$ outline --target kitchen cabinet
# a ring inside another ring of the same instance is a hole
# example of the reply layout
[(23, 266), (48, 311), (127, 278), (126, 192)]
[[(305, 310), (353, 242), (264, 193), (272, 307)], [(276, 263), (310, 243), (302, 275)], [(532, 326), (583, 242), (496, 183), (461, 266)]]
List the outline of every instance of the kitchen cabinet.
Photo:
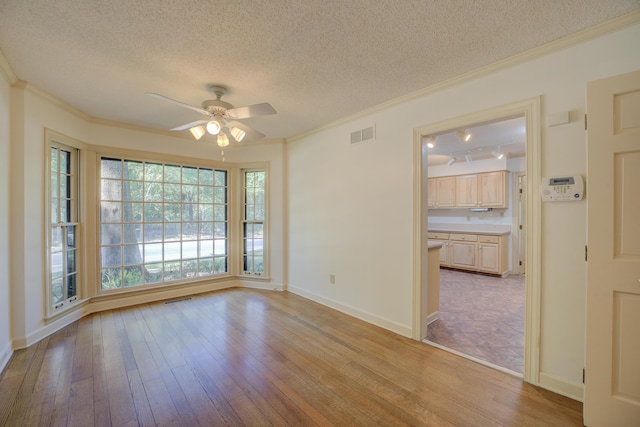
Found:
[(427, 182), (427, 208), (451, 208), (455, 207), (455, 176), (450, 176), (446, 177), (430, 178)]
[(449, 233), (434, 233), (428, 232), (428, 241), (436, 243), (442, 243), (442, 246), (439, 252), (439, 256), (440, 266), (449, 266)]
[(498, 171), (485, 173), (429, 178), (427, 184), (427, 202), (428, 208), (436, 209), (451, 208), (472, 208), (477, 207), (508, 208), (507, 195), (507, 171)]
[(449, 242), (450, 252), (450, 266), (452, 267), (470, 270), (477, 270), (477, 235), (465, 234), (451, 233)]
[(440, 253), (440, 266), (485, 273), (495, 274), (504, 276), (508, 274), (508, 234), (497, 234), (493, 235), (468, 233), (448, 233), (432, 231), (428, 233), (429, 241), (443, 243)]

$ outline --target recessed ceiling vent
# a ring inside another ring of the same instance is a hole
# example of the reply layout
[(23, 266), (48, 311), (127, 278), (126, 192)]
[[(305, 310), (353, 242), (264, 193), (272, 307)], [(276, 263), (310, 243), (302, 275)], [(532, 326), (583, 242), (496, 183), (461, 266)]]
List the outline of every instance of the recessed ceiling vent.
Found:
[(355, 144), (361, 142), (365, 142), (371, 140), (375, 140), (375, 125), (368, 127), (351, 133), (351, 144)]

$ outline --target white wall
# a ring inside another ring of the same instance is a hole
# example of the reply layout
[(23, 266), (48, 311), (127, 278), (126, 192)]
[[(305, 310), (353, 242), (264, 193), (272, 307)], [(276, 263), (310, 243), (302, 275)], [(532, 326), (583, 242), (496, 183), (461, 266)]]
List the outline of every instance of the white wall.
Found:
[[(640, 68), (640, 56), (637, 48), (640, 37), (640, 26), (637, 25), (555, 53), (406, 102), (298, 139), (289, 143), (289, 248), (289, 283), (292, 290), (406, 335), (410, 335), (412, 303), (413, 182), (413, 129), (467, 114), (540, 96), (543, 122), (541, 128), (542, 175), (586, 174), (584, 121), (586, 82)], [(572, 389), (580, 389), (584, 364), (585, 302), (586, 271), (583, 255), (586, 238), (586, 200), (574, 203), (542, 204), (542, 224), (541, 379)], [(349, 133), (373, 124), (377, 126), (377, 140), (350, 146)], [(573, 123), (547, 129), (545, 115), (571, 110)], [(329, 274), (336, 274), (336, 285), (329, 285)]]
[(10, 170), (9, 162), (10, 150), (10, 91), (9, 82), (5, 79), (4, 74), (0, 71), (0, 373), (11, 355), (12, 349), (10, 335), (10, 310), (9, 303), (10, 293), (9, 252), (9, 224)]

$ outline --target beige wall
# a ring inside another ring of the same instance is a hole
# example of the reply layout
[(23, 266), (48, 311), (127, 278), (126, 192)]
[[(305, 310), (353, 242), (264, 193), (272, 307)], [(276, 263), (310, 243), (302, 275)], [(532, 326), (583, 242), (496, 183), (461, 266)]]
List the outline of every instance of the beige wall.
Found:
[[(289, 143), (289, 255), (289, 282), (291, 290), (408, 336), (412, 327), (412, 291), (414, 219), (413, 129), (468, 114), (541, 96), (541, 176), (586, 174), (585, 132), (584, 123), (586, 82), (640, 68), (637, 44), (640, 39), (639, 25), (573, 47), (345, 122)], [(541, 266), (541, 332), (540, 365), (541, 383), (580, 398), (584, 363), (586, 267), (584, 261), (587, 199), (573, 203), (547, 203), (542, 205)], [(350, 132), (374, 125), (377, 131), (377, 140), (351, 145), (349, 140)], [(551, 128), (545, 126), (547, 114), (571, 111), (572, 123)], [(336, 285), (329, 285), (329, 274), (335, 274)]]
[(10, 279), (9, 272), (9, 210), (10, 168), (9, 164), (10, 148), (10, 89), (8, 80), (0, 71), (0, 373), (11, 355), (10, 325), (9, 288)]

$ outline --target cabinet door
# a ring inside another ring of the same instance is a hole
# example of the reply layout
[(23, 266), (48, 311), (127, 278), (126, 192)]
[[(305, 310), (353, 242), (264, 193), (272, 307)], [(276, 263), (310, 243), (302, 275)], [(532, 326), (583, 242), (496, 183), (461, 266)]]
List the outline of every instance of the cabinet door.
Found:
[(478, 204), (478, 175), (462, 175), (460, 176), (456, 176), (456, 207), (476, 207)]
[(429, 178), (427, 181), (427, 208), (437, 208), (437, 178)]
[(500, 268), (500, 248), (498, 244), (484, 243), (478, 243), (478, 270), (480, 271), (492, 273), (501, 273)]
[(476, 257), (477, 247), (477, 242), (472, 242), (450, 241), (450, 249), (449, 253), (450, 257), (450, 266), (464, 269), (477, 270), (477, 261)]
[(502, 171), (479, 174), (478, 177), (479, 181), (478, 182), (478, 205), (482, 207), (507, 207), (506, 200), (506, 173)]
[(437, 178), (437, 187), (436, 191), (437, 197), (436, 207), (441, 208), (455, 207), (456, 198), (455, 195), (455, 176), (448, 177), (443, 177)]

